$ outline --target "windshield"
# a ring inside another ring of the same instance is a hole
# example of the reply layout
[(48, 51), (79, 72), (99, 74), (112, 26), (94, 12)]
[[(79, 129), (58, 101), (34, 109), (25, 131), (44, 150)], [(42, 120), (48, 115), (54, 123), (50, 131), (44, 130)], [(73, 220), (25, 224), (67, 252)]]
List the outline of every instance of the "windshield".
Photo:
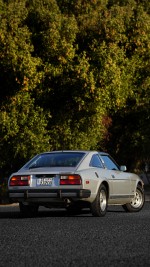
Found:
[(39, 155), (29, 162), (29, 164), (25, 165), (25, 168), (29, 168), (29, 169), (33, 168), (48, 167), (76, 167), (85, 154), (86, 153), (78, 152), (59, 152), (55, 153), (47, 153), (41, 154)]

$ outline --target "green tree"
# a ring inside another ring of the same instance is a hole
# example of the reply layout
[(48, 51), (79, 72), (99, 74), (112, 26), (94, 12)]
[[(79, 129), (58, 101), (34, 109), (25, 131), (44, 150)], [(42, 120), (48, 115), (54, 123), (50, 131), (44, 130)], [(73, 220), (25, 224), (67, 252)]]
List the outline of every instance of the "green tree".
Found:
[[(125, 26), (126, 39), (122, 43), (128, 64), (128, 69), (126, 69), (126, 72), (130, 78), (128, 81), (129, 90), (124, 91), (128, 94), (127, 95), (126, 104), (124, 108), (119, 109), (118, 112), (112, 114), (112, 125), (109, 131), (110, 131), (111, 135), (110, 142), (107, 142), (107, 148), (111, 147), (114, 153), (118, 154), (118, 158), (127, 159), (128, 166), (133, 170), (133, 168), (138, 167), (140, 163), (146, 161), (150, 159), (150, 142), (149, 138), (150, 134), (150, 120), (149, 111), (150, 87), (149, 80), (150, 75), (149, 70), (149, 57), (150, 23), (150, 18), (149, 14), (145, 11), (145, 5), (141, 4), (136, 1), (127, 1), (128, 5), (123, 8), (128, 8), (129, 11), (128, 16), (124, 22)], [(122, 155), (122, 151), (124, 151), (124, 155)]]
[(47, 124), (46, 115), (40, 107), (35, 104), (34, 97), (35, 93), (34, 90), (39, 86), (42, 75), (42, 73), (39, 69), (42, 61), (37, 57), (36, 59), (32, 54), (34, 49), (31, 40), (31, 35), (25, 23), (27, 15), (27, 10), (25, 5), (26, 1), (15, 1), (1, 1), (0, 10), (1, 8), (0, 25), (0, 82), (1, 86), (0, 95), (1, 99), (0, 108), (0, 156), (1, 160), (0, 165), (2, 174), (10, 173), (13, 170), (18, 168), (29, 158), (35, 154), (45, 149), (49, 149), (49, 138), (46, 129)]
[(37, 70), (40, 64), (40, 59), (32, 56), (33, 50), (33, 46), (30, 39), (30, 32), (25, 24), (25, 20), (27, 15), (27, 9), (26, 11), (25, 1), (12, 1), (4, 2), (1, 7), (0, 28), (0, 81), (1, 87), (0, 96), (2, 101), (4, 101), (11, 95), (15, 95), (15, 93), (19, 91), (23, 84), (28, 80), (28, 87), (31, 91), (39, 81), (39, 76)]
[(47, 119), (43, 112), (41, 108), (35, 106), (34, 101), (26, 90), (21, 90), (23, 91), (10, 98), (5, 107), (1, 107), (0, 118), (0, 130), (1, 128), (0, 137), (0, 159), (1, 157), (0, 166), (2, 173), (7, 167), (7, 174), (15, 170), (24, 163), (36, 154), (43, 151), (50, 149), (49, 140), (49, 136), (46, 130), (47, 123)]
[[(1, 139), (0, 143), (1, 151), (6, 151), (2, 155), (1, 166), (10, 168), (10, 160), (13, 154), (12, 166), (17, 166), (18, 162), (23, 162), (34, 154), (46, 149), (104, 149), (117, 156), (122, 160), (127, 158), (130, 166), (140, 158), (149, 157), (149, 135), (150, 131), (149, 114), (150, 75), (149, 71), (150, 53), (149, 45), (150, 35), (150, 5), (148, 1), (130, 0), (76, 0), (70, 1), (50, 0), (14, 0), (4, 1), (0, 0), (0, 83), (2, 88), (0, 92), (1, 101), (0, 106), (1, 116), (0, 114)], [(134, 126), (132, 119), (136, 122)]]
[(89, 63), (89, 59), (84, 51), (79, 52), (78, 45), (76, 42), (76, 38), (78, 31), (78, 26), (74, 15), (70, 13), (61, 13), (59, 8), (56, 5), (56, 1), (51, 2), (49, 6), (49, 1), (45, 1), (43, 6), (42, 1), (30, 1), (29, 10), (27, 21), (28, 26), (32, 32), (32, 34), (36, 55), (40, 57), (42, 60), (44, 68), (44, 74), (42, 83), (36, 99), (41, 106), (51, 114), (51, 117), (48, 124), (49, 133), (51, 138), (51, 144), (55, 149), (60, 148), (90, 148), (94, 147), (101, 136), (104, 128), (101, 122), (101, 118), (105, 108), (100, 109), (97, 92), (95, 89), (95, 83), (93, 73)]

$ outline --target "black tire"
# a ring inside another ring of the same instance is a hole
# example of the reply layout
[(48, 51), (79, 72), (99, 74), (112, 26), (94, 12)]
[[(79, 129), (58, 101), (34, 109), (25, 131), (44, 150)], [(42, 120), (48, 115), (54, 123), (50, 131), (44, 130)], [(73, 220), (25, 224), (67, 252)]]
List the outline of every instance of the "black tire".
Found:
[(143, 208), (145, 201), (145, 197), (144, 190), (139, 186), (137, 186), (136, 190), (135, 195), (131, 202), (126, 204), (122, 206), (125, 211), (128, 212), (138, 212)]
[(91, 209), (92, 215), (98, 217), (102, 217), (106, 215), (108, 202), (108, 193), (106, 187), (102, 184), (99, 189), (97, 195), (95, 199), (91, 204)]
[(19, 204), (20, 212), (23, 217), (35, 217), (37, 215), (39, 206), (35, 204), (32, 204), (26, 205), (21, 202)]

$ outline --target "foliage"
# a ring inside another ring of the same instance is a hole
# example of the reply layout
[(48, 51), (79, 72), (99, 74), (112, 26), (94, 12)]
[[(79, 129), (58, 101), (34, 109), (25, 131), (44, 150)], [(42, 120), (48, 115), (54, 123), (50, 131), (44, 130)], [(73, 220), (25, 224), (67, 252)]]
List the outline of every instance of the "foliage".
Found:
[(149, 151), (150, 120), (149, 116), (150, 80), (150, 48), (150, 6), (149, 1), (129, 0), (71, 0), (50, 0), (0, 0), (0, 82), (1, 86), (0, 95), (1, 100), (0, 107), (0, 141), (1, 173), (9, 173), (15, 169), (19, 168), (24, 162), (35, 154), (44, 150), (63, 149), (104, 149), (117, 156), (121, 161), (128, 158), (128, 164), (130, 168), (142, 160), (150, 158)]
[(13, 97), (9, 99), (9, 100), (5, 106), (5, 108), (1, 108), (0, 119), (1, 134), (0, 145), (0, 156), (1, 160), (0, 165), (1, 168), (5, 166), (7, 161), (7, 168), (14, 170), (17, 167), (18, 163), (22, 163), (32, 157), (40, 151), (49, 150), (50, 148), (49, 143), (49, 139), (48, 134), (45, 129), (47, 124), (46, 117), (41, 108), (35, 107), (33, 98), (31, 100), (29, 93), (25, 91), (21, 91)]

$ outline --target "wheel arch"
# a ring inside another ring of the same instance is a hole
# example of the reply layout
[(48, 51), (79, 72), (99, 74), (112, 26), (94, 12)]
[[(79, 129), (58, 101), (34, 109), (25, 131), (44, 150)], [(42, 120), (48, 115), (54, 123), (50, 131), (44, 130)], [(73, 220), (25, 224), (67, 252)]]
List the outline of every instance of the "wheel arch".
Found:
[(100, 185), (100, 186), (103, 185), (104, 185), (107, 191), (107, 200), (109, 197), (109, 185), (107, 181), (103, 181)]
[(138, 181), (137, 186), (141, 186), (139, 187), (144, 188), (144, 183), (142, 181)]

